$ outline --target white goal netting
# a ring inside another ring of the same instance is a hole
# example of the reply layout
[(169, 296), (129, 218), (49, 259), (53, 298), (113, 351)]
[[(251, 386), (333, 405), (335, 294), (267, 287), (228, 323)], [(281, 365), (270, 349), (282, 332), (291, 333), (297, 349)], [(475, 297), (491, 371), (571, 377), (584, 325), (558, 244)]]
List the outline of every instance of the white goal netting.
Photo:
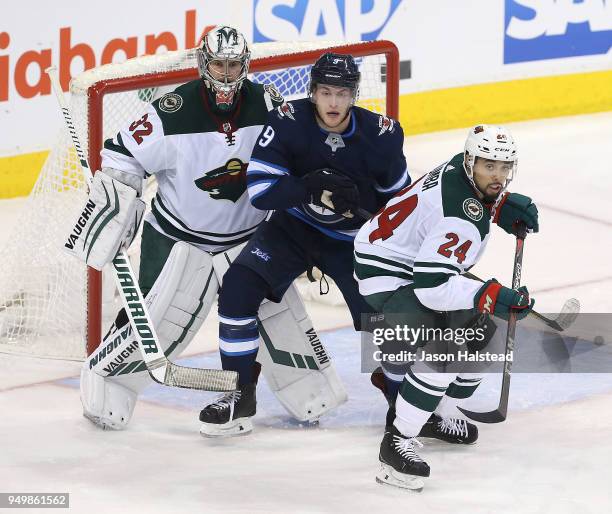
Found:
[[(86, 198), (85, 182), (67, 131), (62, 128), (5, 248), (0, 250), (0, 260), (3, 264), (0, 274), (0, 351), (68, 359), (81, 359), (85, 356), (87, 320), (100, 318), (103, 331), (114, 316), (118, 305), (112, 280), (103, 280), (103, 312), (94, 312), (87, 304), (87, 268), (61, 250), (62, 244)], [(113, 137), (120, 128), (140, 117), (147, 103), (179, 83), (167, 84), (163, 77), (174, 70), (196, 69), (194, 50), (189, 50), (132, 59), (120, 64), (112, 64), (89, 70), (73, 79), (70, 90), (70, 108), (84, 152), (98, 151), (103, 141), (90, 141), (89, 137), (93, 115), (88, 100), (89, 92), (102, 81), (126, 77), (138, 77), (131, 90), (103, 95), (102, 110), (102, 139)], [(283, 63), (271, 71), (269, 57), (324, 49), (337, 45), (331, 42), (254, 44), (252, 49), (251, 80), (272, 83), (288, 99), (306, 96), (310, 67), (296, 57), (300, 65)], [(359, 104), (383, 114), (387, 111), (386, 83), (387, 63), (384, 53), (362, 56), (352, 47), (362, 74)], [(136, 243), (130, 250), (130, 255), (137, 261), (139, 250)], [(152, 196), (155, 186), (153, 180), (146, 194)], [(257, 71), (264, 64), (267, 71)], [(58, 124), (62, 120), (58, 108)]]

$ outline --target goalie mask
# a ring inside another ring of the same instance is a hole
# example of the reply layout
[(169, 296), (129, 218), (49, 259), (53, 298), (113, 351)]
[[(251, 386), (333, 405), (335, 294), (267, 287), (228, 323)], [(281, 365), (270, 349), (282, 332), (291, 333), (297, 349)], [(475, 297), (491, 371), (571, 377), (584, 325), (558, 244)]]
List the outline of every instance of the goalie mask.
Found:
[(196, 52), (199, 72), (214, 100), (217, 108), (222, 111), (232, 110), (243, 82), (247, 77), (251, 54), (247, 43), (243, 35), (234, 28), (227, 26), (221, 26), (210, 31), (205, 35)]
[(515, 176), (517, 168), (517, 149), (513, 138), (509, 131), (503, 127), (486, 125), (478, 125), (470, 129), (465, 145), (464, 154), (464, 166), (468, 179), (476, 189), (473, 174), (473, 168), (477, 157), (492, 160), (510, 162), (512, 163), (512, 169), (505, 182), (504, 190)]
[(351, 89), (352, 93), (352, 104), (357, 100), (360, 80), (360, 73), (353, 56), (333, 53), (324, 53), (311, 68), (309, 90), (309, 96), (312, 101), (312, 95), (317, 84), (321, 84), (339, 87), (345, 87)]

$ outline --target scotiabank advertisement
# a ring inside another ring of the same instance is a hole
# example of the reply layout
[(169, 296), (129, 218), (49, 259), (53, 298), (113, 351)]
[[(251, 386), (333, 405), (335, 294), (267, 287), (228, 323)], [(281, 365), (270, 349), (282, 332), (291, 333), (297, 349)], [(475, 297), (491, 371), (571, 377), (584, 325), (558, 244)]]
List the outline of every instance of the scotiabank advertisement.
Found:
[(345, 41), (389, 39), (399, 47), (401, 62), (401, 94), (550, 75), (588, 72), (612, 69), (612, 0), (465, 0), (453, 2), (446, 0), (218, 0), (128, 1), (109, 0), (101, 4), (80, 2), (76, 0), (59, 0), (54, 2), (16, 2), (4, 7), (0, 26), (0, 158), (49, 149), (62, 122), (44, 69), (51, 65), (58, 66), (63, 86), (67, 88), (70, 77), (92, 67), (137, 56), (193, 47), (207, 27), (222, 23), (234, 25), (252, 42), (328, 39)]

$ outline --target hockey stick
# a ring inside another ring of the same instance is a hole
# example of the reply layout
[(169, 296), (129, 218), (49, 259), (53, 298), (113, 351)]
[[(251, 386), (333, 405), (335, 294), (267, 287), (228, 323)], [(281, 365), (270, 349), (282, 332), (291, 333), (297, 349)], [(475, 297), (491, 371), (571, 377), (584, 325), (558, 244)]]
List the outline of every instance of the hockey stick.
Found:
[[(480, 413), (466, 410), (460, 407), (456, 407), (469, 418), (476, 421), (486, 423), (498, 423), (504, 421), (507, 415), (511, 374), (512, 359), (507, 359), (504, 364), (500, 401), (498, 406), (494, 411)], [(512, 284), (513, 289), (518, 290), (520, 286), (523, 254), (524, 240), (526, 236), (526, 225), (520, 222), (517, 227), (515, 256), (514, 261)], [(511, 310), (508, 322), (505, 353), (507, 355), (512, 353), (514, 349), (516, 326), (516, 312)]]
[[(580, 303), (578, 299), (574, 298), (569, 298), (564, 304), (558, 315), (555, 319), (550, 319), (534, 310), (530, 311), (529, 315), (534, 317), (540, 320), (550, 327), (557, 331), (562, 332), (574, 323), (580, 311)], [(484, 283), (485, 281), (477, 276), (467, 271), (464, 276), (478, 281)]]
[[(124, 250), (120, 250), (112, 262), (115, 277), (122, 301), (136, 337), (141, 355), (153, 380), (164, 385), (198, 390), (222, 392), (237, 390), (238, 375), (236, 372), (216, 369), (202, 369), (180, 366), (168, 360), (160, 345), (140, 288), (136, 279), (130, 262)], [(49, 76), (66, 124), (88, 185), (92, 185), (93, 175), (79, 141), (70, 110), (63, 95), (56, 68), (52, 67), (45, 70)]]

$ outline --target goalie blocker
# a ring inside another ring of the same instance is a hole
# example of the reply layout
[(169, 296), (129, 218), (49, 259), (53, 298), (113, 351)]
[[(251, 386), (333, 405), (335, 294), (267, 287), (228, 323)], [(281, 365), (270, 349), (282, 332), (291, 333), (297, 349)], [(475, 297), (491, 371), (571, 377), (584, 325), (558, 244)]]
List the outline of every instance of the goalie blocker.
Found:
[[(292, 416), (301, 421), (313, 420), (347, 400), (347, 395), (307, 315), (298, 293), (292, 285), (280, 304), (268, 302), (262, 306), (261, 319), (262, 337), (265, 343), (259, 353), (264, 375), (275, 395)], [(240, 246), (214, 256), (184, 242), (178, 242), (173, 246), (161, 272), (145, 299), (162, 346), (167, 357), (178, 356), (189, 344), (203, 323), (215, 299), (222, 277), (232, 260), (241, 250)], [(124, 312), (122, 311), (96, 351), (85, 360), (81, 374), (81, 398), (84, 410), (84, 416), (103, 428), (124, 429), (129, 424), (139, 392), (152, 382), (139, 355), (137, 344)]]
[(64, 250), (99, 271), (115, 257), (121, 246), (129, 247), (139, 228), (145, 209), (145, 203), (139, 198), (143, 179), (110, 168), (106, 168), (94, 175), (87, 200), (63, 245)]

